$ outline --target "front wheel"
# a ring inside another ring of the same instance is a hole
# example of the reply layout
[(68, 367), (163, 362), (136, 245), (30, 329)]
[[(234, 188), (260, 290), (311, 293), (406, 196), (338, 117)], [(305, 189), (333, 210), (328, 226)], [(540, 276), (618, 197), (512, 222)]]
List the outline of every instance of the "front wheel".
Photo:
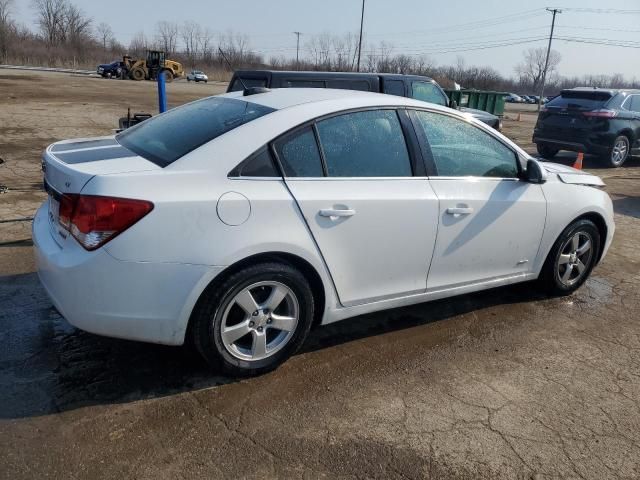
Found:
[(537, 145), (536, 143), (537, 150), (540, 156), (546, 159), (551, 159), (555, 157), (559, 151), (559, 149), (551, 147), (548, 145), (542, 143), (538, 143)]
[(616, 138), (611, 149), (610, 150), (607, 158), (609, 166), (616, 168), (621, 166), (627, 159), (629, 154), (630, 144), (629, 140), (626, 136), (622, 135)]
[(306, 338), (311, 326), (314, 313), (314, 299), (309, 285), (303, 274), (288, 264), (264, 263), (249, 267), (231, 275), (220, 284), (207, 290), (198, 303), (192, 317), (192, 339), (197, 349), (210, 365), (235, 376), (243, 376), (260, 374), (274, 369), (297, 351)]
[(568, 295), (581, 286), (586, 280), (597, 262), (601, 241), (600, 234), (595, 224), (591, 220), (583, 219), (573, 223), (566, 228), (555, 242), (544, 264), (539, 280), (542, 287), (550, 293), (556, 295)]

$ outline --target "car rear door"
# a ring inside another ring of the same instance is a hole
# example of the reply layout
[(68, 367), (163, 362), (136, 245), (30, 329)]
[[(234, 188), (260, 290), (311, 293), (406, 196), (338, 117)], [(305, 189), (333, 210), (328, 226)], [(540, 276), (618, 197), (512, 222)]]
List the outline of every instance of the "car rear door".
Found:
[(497, 138), (469, 121), (442, 113), (421, 111), (412, 111), (411, 115), (427, 156), (434, 164), (437, 175), (428, 179), (439, 200), (439, 229), (427, 283), (429, 290), (458, 286), (529, 273), (538, 251), (546, 219), (546, 201), (540, 186), (520, 180), (518, 160), (515, 151)]
[(348, 306), (425, 291), (427, 274), (435, 243), (438, 220), (438, 201), (416, 159), (415, 143), (408, 144), (405, 136), (411, 134), (405, 127), (411, 127), (405, 112), (392, 109), (375, 109), (338, 114), (299, 129), (275, 142), (274, 147), (288, 186), (298, 204), (331, 274), (342, 304)]

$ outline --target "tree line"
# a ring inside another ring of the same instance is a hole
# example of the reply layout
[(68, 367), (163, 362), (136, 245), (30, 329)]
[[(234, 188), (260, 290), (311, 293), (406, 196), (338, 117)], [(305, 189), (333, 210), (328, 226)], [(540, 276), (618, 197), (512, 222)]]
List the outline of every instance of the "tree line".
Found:
[[(228, 80), (231, 74), (227, 61), (235, 68), (255, 69), (259, 68), (303, 70), (355, 71), (357, 67), (358, 35), (350, 33), (341, 36), (327, 33), (306, 36), (300, 48), (300, 59), (296, 61), (295, 49), (287, 55), (257, 51), (251, 46), (248, 35), (230, 32), (220, 34), (194, 21), (180, 23), (168, 21), (159, 21), (150, 35), (142, 31), (135, 34), (127, 45), (120, 42), (110, 25), (104, 22), (97, 23), (69, 0), (32, 0), (30, 5), (37, 27), (35, 32), (13, 19), (14, 0), (0, 0), (0, 63), (24, 65), (94, 69), (97, 64), (112, 62), (127, 54), (136, 58), (146, 56), (146, 49), (159, 49), (167, 52), (167, 57), (183, 63), (185, 69), (204, 69), (213, 79)], [(462, 57), (456, 57), (450, 65), (438, 65), (430, 56), (398, 53), (392, 44), (382, 41), (376, 43), (364, 41), (360, 58), (360, 71), (414, 74), (430, 76), (446, 88), (452, 88), (457, 84), (465, 88), (518, 92), (522, 94), (535, 94), (539, 92), (546, 56), (546, 48), (529, 49), (523, 52), (522, 60), (514, 69), (514, 77), (506, 77), (490, 66), (468, 66)], [(626, 79), (621, 75), (587, 75), (580, 77), (561, 77), (558, 72), (561, 59), (559, 52), (551, 51), (547, 76), (547, 92), (551, 94), (577, 85), (640, 88), (640, 79)], [(226, 59), (220, 55), (220, 49), (225, 53)]]

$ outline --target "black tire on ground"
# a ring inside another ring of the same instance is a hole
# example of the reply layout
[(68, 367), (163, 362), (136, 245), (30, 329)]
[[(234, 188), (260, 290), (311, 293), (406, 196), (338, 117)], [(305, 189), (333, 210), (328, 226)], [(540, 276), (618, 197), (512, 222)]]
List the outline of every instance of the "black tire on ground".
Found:
[(166, 69), (161, 71), (161, 75), (164, 75), (165, 82), (167, 83), (171, 83), (173, 80), (174, 79), (173, 74), (170, 70)]
[(616, 138), (605, 159), (609, 167), (617, 168), (623, 165), (625, 161), (629, 158), (630, 144), (628, 137), (621, 135)]
[[(561, 296), (570, 294), (581, 286), (589, 276), (599, 257), (601, 241), (599, 230), (591, 220), (581, 219), (570, 224), (560, 235), (552, 247), (544, 264), (538, 280), (540, 287), (549, 294)], [(586, 241), (590, 241), (590, 250), (574, 259), (579, 261), (584, 265), (584, 269), (581, 273), (576, 265), (571, 268), (573, 272), (569, 276), (577, 275), (572, 283), (568, 283), (561, 278), (573, 262), (572, 253), (572, 240), (577, 234), (581, 247), (584, 246)], [(565, 263), (561, 257), (572, 259), (569, 263)]]
[[(302, 273), (289, 264), (270, 262), (253, 265), (230, 275), (220, 283), (205, 290), (193, 311), (190, 322), (191, 341), (207, 362), (215, 369), (221, 369), (228, 374), (235, 376), (248, 376), (261, 374), (274, 369), (296, 352), (304, 342), (312, 325), (315, 305), (313, 295), (308, 282)], [(292, 291), (298, 304), (298, 321), (292, 335), (282, 348), (266, 358), (258, 360), (248, 360), (237, 358), (225, 346), (222, 339), (222, 330), (225, 313), (236, 297), (242, 290), (255, 283), (268, 281), (282, 283)]]
[(136, 81), (140, 81), (145, 79), (145, 73), (143, 69), (138, 67), (132, 69), (130, 73), (131, 78)]
[(112, 75), (112, 73), (111, 72), (107, 72), (106, 74), (106, 78), (109, 79), (111, 79)]
[(188, 77), (187, 76), (187, 81), (189, 82), (192, 80)]
[(559, 149), (551, 147), (549, 145), (542, 143), (538, 143), (537, 145), (536, 143), (537, 150), (540, 156), (546, 159), (551, 159), (555, 157), (559, 151)]

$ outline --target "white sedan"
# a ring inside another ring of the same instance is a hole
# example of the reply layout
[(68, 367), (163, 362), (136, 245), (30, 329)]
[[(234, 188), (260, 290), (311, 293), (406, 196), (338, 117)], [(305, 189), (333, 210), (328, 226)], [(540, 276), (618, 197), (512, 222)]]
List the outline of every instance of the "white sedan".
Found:
[(203, 81), (201, 82), (207, 83), (208, 81), (208, 76), (204, 73), (201, 71), (193, 70), (186, 77), (188, 82), (193, 81), (197, 83)]
[(552, 294), (568, 294), (580, 286), (609, 249), (614, 231), (612, 203), (599, 178), (565, 166), (539, 163), (497, 131), (458, 111), (396, 96), (331, 89), (256, 89), (197, 100), (150, 119), (115, 136), (63, 141), (47, 147), (42, 160), (49, 198), (34, 217), (33, 234), (40, 279), (58, 310), (74, 326), (98, 334), (176, 346), (190, 339), (209, 362), (233, 374), (255, 374), (274, 368), (300, 348), (312, 325), (329, 323), (370, 312), (536, 279)]

